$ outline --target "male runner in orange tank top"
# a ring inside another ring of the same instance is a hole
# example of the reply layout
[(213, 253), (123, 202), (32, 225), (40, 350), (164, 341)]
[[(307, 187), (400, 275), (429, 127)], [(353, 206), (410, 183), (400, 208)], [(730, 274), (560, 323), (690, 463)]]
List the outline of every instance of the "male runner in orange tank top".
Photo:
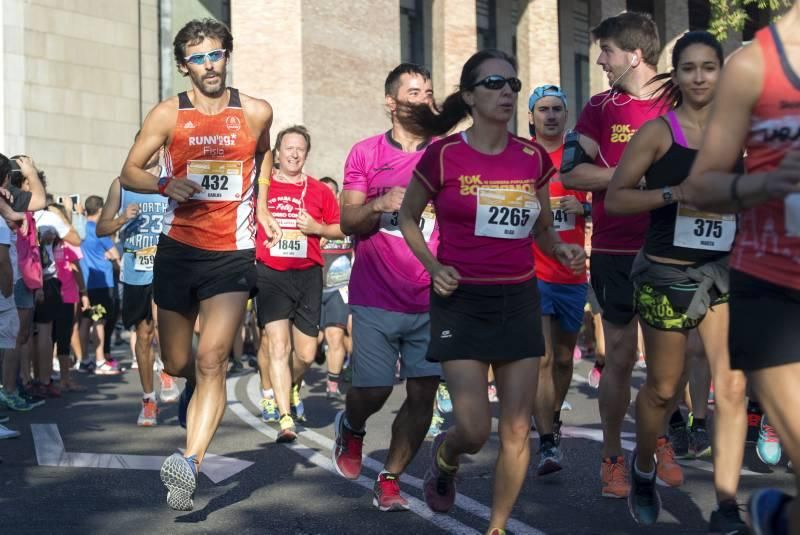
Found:
[[(154, 263), (154, 298), (158, 308), (158, 324), (165, 372), (188, 379), (179, 408), (179, 421), (188, 429), (185, 454), (175, 453), (164, 461), (160, 477), (168, 489), (167, 502), (172, 509), (191, 510), (199, 467), (222, 418), (226, 403), (225, 376), (232, 340), (243, 319), (246, 303), (255, 286), (255, 218), (267, 231), (268, 247), (280, 239), (280, 230), (263, 202), (254, 210), (254, 185), (257, 175), (256, 154), (262, 154), (259, 197), (266, 195), (272, 163), (269, 135), (273, 109), (266, 101), (247, 96), (226, 85), (226, 69), (234, 40), (226, 25), (212, 19), (189, 21), (174, 38), (174, 52), (178, 70), (190, 80), (192, 88), (155, 106), (149, 113), (123, 167), (120, 181), (125, 188), (142, 192), (159, 192), (170, 198)], [(159, 180), (144, 170), (147, 162), (162, 146), (166, 146), (166, 171)], [(196, 356), (192, 355), (193, 326), (199, 314), (200, 332)]]

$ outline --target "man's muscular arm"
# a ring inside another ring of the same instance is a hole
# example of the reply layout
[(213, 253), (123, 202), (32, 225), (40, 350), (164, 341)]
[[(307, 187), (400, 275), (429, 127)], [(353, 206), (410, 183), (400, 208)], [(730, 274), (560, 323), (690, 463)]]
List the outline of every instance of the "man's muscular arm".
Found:
[(177, 98), (172, 98), (160, 103), (149, 112), (124, 164), (120, 174), (120, 184), (130, 190), (146, 193), (158, 193), (158, 178), (145, 170), (147, 164), (160, 148), (167, 144), (170, 137), (177, 118)]
[(271, 149), (270, 129), (273, 121), (273, 114), (271, 106), (266, 100), (245, 97), (243, 101), (248, 123), (251, 127), (252, 131), (258, 135), (256, 152), (263, 154), (258, 175), (258, 193), (256, 201), (256, 219), (265, 231), (268, 239), (265, 245), (270, 248), (279, 241), (282, 235), (281, 230), (269, 211), (267, 203), (268, 193), (273, 167), (273, 159)]

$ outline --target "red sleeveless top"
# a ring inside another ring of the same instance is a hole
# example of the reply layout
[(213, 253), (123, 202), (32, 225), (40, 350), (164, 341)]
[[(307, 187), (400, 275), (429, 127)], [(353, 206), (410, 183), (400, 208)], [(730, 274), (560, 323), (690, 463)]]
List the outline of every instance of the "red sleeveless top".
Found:
[[(776, 168), (789, 150), (800, 150), (800, 78), (790, 65), (775, 27), (770, 26), (757, 32), (756, 39), (762, 52), (764, 76), (761, 93), (752, 111), (750, 129), (747, 140), (747, 157), (745, 162), (748, 173), (765, 172)], [(766, 281), (789, 288), (800, 289), (800, 193), (783, 199), (773, 200), (745, 210), (741, 213), (739, 232), (731, 256), (731, 267)]]
[(186, 92), (179, 93), (179, 109), (172, 140), (166, 151), (166, 172), (175, 177), (191, 180), (203, 186), (203, 191), (194, 195), (191, 200), (181, 203), (170, 200), (163, 222), (163, 233), (180, 242), (200, 249), (212, 251), (225, 251), (251, 249), (255, 247), (254, 183), (255, 179), (255, 156), (257, 139), (248, 128), (237, 88), (228, 88), (230, 96), (228, 105), (220, 114), (206, 115), (195, 109)]

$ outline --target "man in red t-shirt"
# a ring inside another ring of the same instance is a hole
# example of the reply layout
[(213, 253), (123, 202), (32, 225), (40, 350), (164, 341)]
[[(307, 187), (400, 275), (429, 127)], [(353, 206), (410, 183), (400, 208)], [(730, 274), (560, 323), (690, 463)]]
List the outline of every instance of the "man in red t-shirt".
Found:
[(295, 419), (305, 421), (305, 413), (298, 394), (303, 375), (315, 358), (321, 310), (323, 262), (319, 238), (338, 239), (344, 238), (339, 225), (339, 206), (332, 192), (326, 185), (304, 173), (303, 167), (311, 145), (309, 133), (303, 126), (292, 126), (280, 132), (276, 140), (276, 153), (280, 168), (274, 173), (267, 195), (267, 206), (282, 231), (282, 238), (273, 248), (265, 247), (266, 235), (262, 226), (257, 229), (256, 250), (258, 281), (257, 316), (262, 335), (258, 361), (261, 376), (268, 374), (272, 389), (262, 391), (262, 414), (272, 412), (270, 405), (276, 404), (279, 414), (278, 442), (290, 442), (296, 439)]
[[(562, 470), (563, 457), (559, 449), (561, 420), (560, 412), (571, 382), (573, 369), (573, 353), (582, 323), (588, 288), (586, 273), (576, 274), (549, 255), (541, 252), (534, 242), (535, 269), (540, 295), (546, 353), (540, 364), (538, 389), (534, 415), (540, 440), (538, 475), (542, 476)], [(555, 167), (560, 168), (564, 147), (564, 135), (567, 118), (566, 96), (557, 85), (546, 85), (535, 88), (529, 99), (529, 121), (532, 137), (547, 150)], [(586, 192), (568, 190), (556, 175), (548, 183), (554, 226), (563, 242), (585, 247), (585, 218), (590, 211)]]
[[(601, 50), (597, 62), (607, 74), (612, 86), (610, 90), (593, 96), (583, 109), (575, 128), (579, 135), (577, 141), (567, 137), (561, 169), (561, 179), (567, 188), (592, 192), (592, 224), (591, 284), (601, 306), (607, 353), (600, 383), (599, 406), (604, 436), (601, 467), (602, 493), (603, 497), (626, 498), (630, 491), (630, 481), (621, 446), (621, 427), (630, 403), (630, 378), (637, 356), (638, 327), (630, 275), (633, 259), (643, 245), (650, 215), (615, 217), (606, 214), (604, 203), (606, 189), (629, 140), (644, 123), (666, 112), (653, 95), (654, 89), (647, 84), (657, 73), (660, 45), (656, 24), (648, 14), (627, 12), (604, 20), (591, 31)], [(657, 474), (662, 481), (677, 485), (683, 479), (680, 466), (675, 462), (671, 444), (663, 437), (659, 439)]]

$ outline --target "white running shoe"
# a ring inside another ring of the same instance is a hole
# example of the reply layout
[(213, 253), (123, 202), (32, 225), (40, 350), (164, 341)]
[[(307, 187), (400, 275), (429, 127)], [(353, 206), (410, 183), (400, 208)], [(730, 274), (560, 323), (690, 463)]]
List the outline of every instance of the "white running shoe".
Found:
[(155, 400), (143, 399), (142, 402), (142, 406), (137, 421), (138, 426), (148, 427), (157, 426), (157, 421), (158, 409)]
[(0, 439), (6, 439), (19, 437), (21, 433), (18, 431), (10, 429), (0, 424)]
[(163, 371), (159, 373), (161, 385), (160, 398), (163, 403), (174, 403), (179, 399), (180, 391), (174, 379)]

